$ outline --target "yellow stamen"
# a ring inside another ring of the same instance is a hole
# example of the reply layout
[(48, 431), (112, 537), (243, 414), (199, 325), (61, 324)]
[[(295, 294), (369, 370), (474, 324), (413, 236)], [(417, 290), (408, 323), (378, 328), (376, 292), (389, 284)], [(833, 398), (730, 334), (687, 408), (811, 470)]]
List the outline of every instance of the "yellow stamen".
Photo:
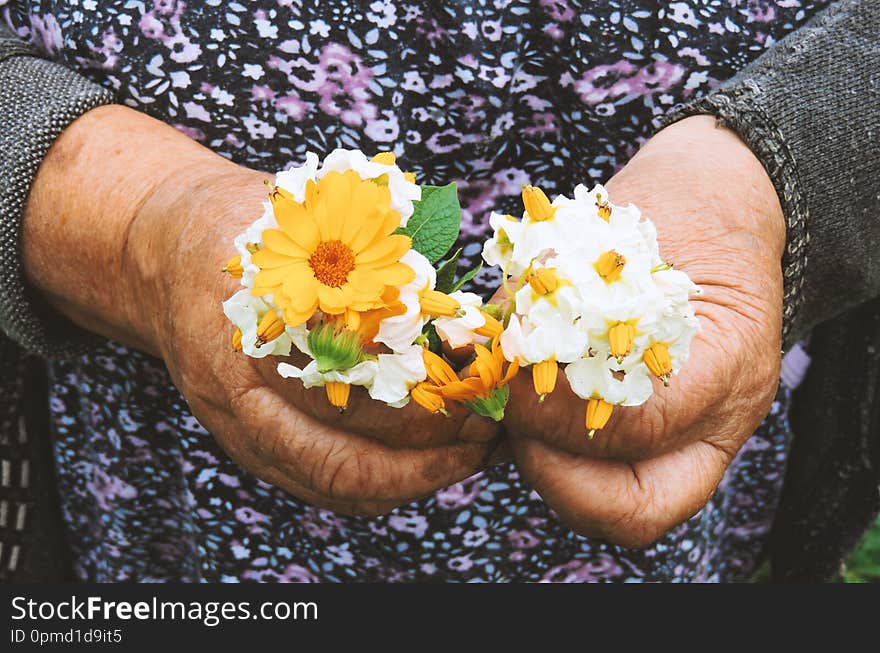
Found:
[(350, 384), (341, 382), (328, 382), (325, 386), (325, 391), (329, 402), (336, 407), (342, 412), (346, 409), (349, 400), (351, 388)]
[(605, 427), (613, 411), (613, 405), (601, 399), (590, 399), (587, 403), (585, 424), (588, 431), (588, 438), (592, 439), (596, 431)]
[(232, 337), (232, 347), (233, 351), (238, 352), (242, 351), (242, 339), (243, 335), (241, 329), (236, 329)]
[(635, 329), (634, 325), (624, 322), (617, 322), (608, 330), (608, 339), (612, 355), (620, 361), (632, 352), (635, 338)]
[(445, 402), (443, 398), (439, 393), (438, 387), (425, 382), (419, 382), (411, 391), (411, 397), (416, 403), (433, 414), (438, 412), (447, 415), (449, 414), (445, 409)]
[(547, 394), (552, 393), (555, 388), (558, 374), (558, 366), (555, 359), (551, 359), (537, 364), (532, 367), (532, 375), (534, 390), (539, 396), (539, 401), (543, 402)]
[(389, 151), (386, 151), (378, 153), (372, 157), (371, 161), (377, 163), (384, 165), (394, 165), (396, 161), (396, 157), (394, 153)]
[(501, 322), (485, 311), (481, 311), (481, 313), (485, 319), (485, 324), (479, 328), (475, 329), (474, 333), (480, 336), (493, 339), (501, 335), (504, 329), (504, 328)]
[(245, 246), (249, 253), (254, 254), (260, 250), (260, 248), (258, 244), (254, 243), (247, 243)]
[(414, 173), (410, 172), (404, 172), (404, 177), (407, 182), (415, 184), (416, 182), (416, 177)]
[(613, 250), (609, 250), (601, 255), (594, 265), (598, 273), (606, 282), (610, 283), (619, 279), (624, 268), (626, 261), (625, 257)]
[(423, 314), (435, 317), (455, 317), (461, 307), (458, 301), (446, 294), (435, 290), (425, 290), (420, 297), (420, 306)]
[(256, 346), (259, 347), (274, 340), (283, 334), (285, 329), (284, 322), (278, 316), (274, 310), (269, 310), (263, 317), (258, 324), (257, 333), (257, 341)]
[(598, 205), (598, 217), (607, 222), (609, 221), (612, 213), (612, 208), (608, 203)]
[(556, 210), (552, 205), (545, 193), (539, 188), (535, 186), (525, 185), (522, 191), (522, 198), (525, 209), (528, 213), (531, 219), (535, 221), (545, 221), (550, 220), (555, 216)]
[(668, 348), (665, 344), (657, 342), (647, 348), (643, 355), (644, 362), (651, 372), (663, 382), (664, 386), (668, 386), (670, 377), (672, 372), (672, 363)]
[(549, 295), (556, 291), (561, 284), (560, 279), (553, 268), (539, 268), (528, 274), (528, 282), (534, 292), (540, 295)]
[(241, 255), (237, 255), (227, 260), (227, 261), (222, 269), (222, 271), (228, 274), (234, 278), (242, 278), (244, 270), (241, 264)]

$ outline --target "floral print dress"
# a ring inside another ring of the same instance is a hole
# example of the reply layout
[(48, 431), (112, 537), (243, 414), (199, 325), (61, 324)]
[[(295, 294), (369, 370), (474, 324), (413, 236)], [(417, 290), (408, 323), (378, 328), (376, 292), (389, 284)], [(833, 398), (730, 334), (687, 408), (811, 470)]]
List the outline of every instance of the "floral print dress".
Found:
[[(265, 170), (281, 169), (302, 160), (307, 149), (323, 154), (338, 146), (393, 151), (425, 184), (458, 180), (462, 194), (464, 266), (478, 260), (490, 209), (517, 211), (522, 183), (537, 183), (551, 193), (606, 180), (635, 152), (667, 109), (725, 80), (828, 4), (827, 0), (692, 0), (663, 3), (634, 0), (465, 0), (429, 1), (177, 0), (0, 0), (0, 17), (55, 59), (117, 92), (121, 102), (160, 119), (237, 163)], [(707, 507), (649, 548), (635, 551), (578, 536), (564, 527), (509, 464), (498, 465), (381, 518), (351, 518), (318, 509), (254, 478), (229, 459), (191, 414), (160, 361), (109, 342), (84, 359), (51, 363), (51, 415), (63, 509), (79, 578), (97, 581), (717, 581), (746, 580), (753, 572), (776, 509), (790, 436), (787, 414), (791, 391), (805, 370), (804, 353), (796, 348), (785, 362), (782, 384), (767, 420), (741, 450)], [(485, 269), (471, 288), (488, 296), (498, 281), (497, 269)]]

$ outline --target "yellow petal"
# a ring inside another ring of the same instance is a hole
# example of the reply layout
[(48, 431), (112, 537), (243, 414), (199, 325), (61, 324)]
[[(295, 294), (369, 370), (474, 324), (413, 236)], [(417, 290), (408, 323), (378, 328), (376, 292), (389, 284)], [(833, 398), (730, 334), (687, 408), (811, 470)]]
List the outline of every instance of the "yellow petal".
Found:
[(319, 304), (322, 311), (330, 314), (337, 315), (343, 313), (351, 300), (352, 291), (347, 284), (338, 288), (317, 284), (317, 289)]
[(378, 153), (372, 157), (371, 161), (385, 165), (394, 165), (396, 161), (396, 157), (394, 153), (389, 151), (384, 151)]
[(308, 267), (306, 263), (294, 261), (289, 261), (288, 265), (266, 269), (262, 269), (255, 275), (254, 286), (267, 287), (273, 287), (281, 285), (288, 276), (297, 274), (297, 269), (303, 267)]
[(351, 197), (353, 182), (361, 180), (353, 170), (342, 173), (331, 171), (325, 177), (321, 179), (318, 186), (319, 192), (318, 203), (322, 206), (325, 213), (322, 220), (318, 225), (323, 240), (340, 240), (343, 225), (352, 208)]
[(385, 285), (399, 287), (412, 282), (415, 277), (415, 271), (410, 267), (404, 263), (398, 262), (388, 266), (375, 270), (376, 273)]
[[(265, 246), (263, 249), (270, 249), (278, 253), (295, 258), (308, 258), (312, 252), (295, 243), (284, 231), (274, 229), (270, 229), (263, 232), (262, 237)], [(256, 257), (261, 253), (258, 252), (252, 256)]]
[(375, 210), (364, 221), (356, 235), (354, 236), (349, 244), (355, 252), (361, 252), (394, 232), (397, 228), (399, 224), (399, 217), (397, 213), (389, 210), (381, 211)]
[(458, 377), (452, 367), (440, 356), (426, 349), (423, 352), (423, 359), (428, 377), (439, 386), (445, 385), (459, 381)]
[(351, 286), (354, 293), (364, 301), (380, 298), (386, 286), (383, 282), (381, 277), (373, 271), (357, 268), (349, 274), (348, 281)]
[(291, 199), (282, 199), (278, 201), (273, 201), (273, 212), (280, 228), (288, 232), (291, 226), (295, 225), (304, 220), (308, 219), (308, 213), (304, 205), (296, 202)]
[(289, 272), (282, 282), (282, 289), (289, 301), (290, 306), (298, 312), (305, 312), (317, 302), (319, 284), (308, 266), (304, 264), (289, 268)]
[(356, 256), (356, 261), (357, 265), (365, 265), (375, 267), (383, 266), (398, 261), (405, 253), (411, 249), (412, 241), (408, 236), (400, 234), (395, 234), (378, 241), (377, 243), (360, 252)]
[(284, 308), (283, 315), (284, 320), (287, 325), (293, 327), (299, 326), (306, 323), (312, 316), (317, 308), (317, 298), (315, 303), (309, 310), (302, 312), (298, 312), (291, 307)]

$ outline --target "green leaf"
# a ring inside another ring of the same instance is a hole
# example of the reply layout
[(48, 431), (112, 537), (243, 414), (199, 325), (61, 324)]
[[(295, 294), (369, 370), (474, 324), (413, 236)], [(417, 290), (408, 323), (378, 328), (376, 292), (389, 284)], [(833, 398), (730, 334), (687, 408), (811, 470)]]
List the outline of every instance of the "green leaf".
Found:
[(450, 250), (458, 238), (461, 220), (461, 212), (456, 183), (451, 183), (445, 186), (422, 186), (422, 200), (414, 202), (414, 213), (409, 219), (406, 227), (398, 229), (397, 232), (410, 236), (413, 242), (413, 249), (421, 253), (433, 264), (442, 259)]
[(463, 285), (475, 277), (479, 273), (482, 268), (482, 261), (476, 267), (468, 271), (457, 281), (455, 283), (452, 288), (452, 292), (459, 290)]
[(436, 284), (435, 289), (441, 292), (448, 293), (454, 290), (456, 272), (458, 260), (463, 250), (460, 247), (437, 271)]

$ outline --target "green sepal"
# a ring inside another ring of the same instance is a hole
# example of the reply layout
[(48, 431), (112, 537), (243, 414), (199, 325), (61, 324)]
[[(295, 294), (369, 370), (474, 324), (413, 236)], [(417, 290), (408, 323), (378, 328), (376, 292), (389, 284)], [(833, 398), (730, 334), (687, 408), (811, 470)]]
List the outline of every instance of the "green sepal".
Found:
[(491, 393), (485, 398), (477, 398), (463, 402), (472, 412), (499, 422), (504, 418), (505, 409), (510, 395), (510, 389), (508, 385), (501, 386), (503, 387), (493, 389)]

